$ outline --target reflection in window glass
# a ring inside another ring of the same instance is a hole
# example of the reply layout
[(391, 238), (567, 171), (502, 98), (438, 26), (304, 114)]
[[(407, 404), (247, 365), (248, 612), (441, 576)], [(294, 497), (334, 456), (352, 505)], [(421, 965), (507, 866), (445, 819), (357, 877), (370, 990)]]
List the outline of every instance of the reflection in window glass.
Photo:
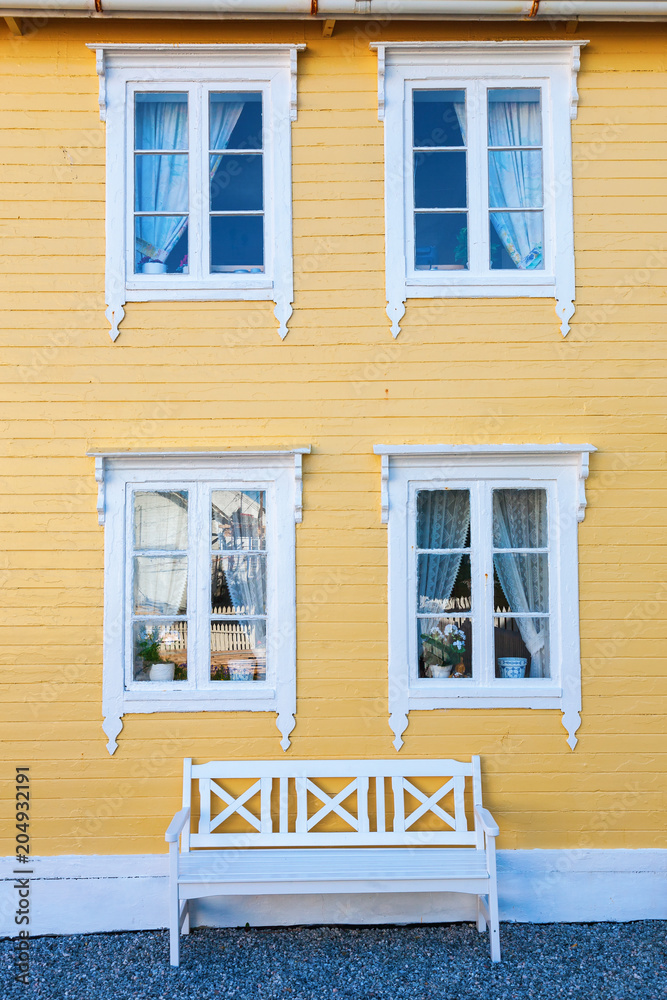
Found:
[(214, 681), (262, 681), (266, 679), (266, 641), (268, 614), (267, 599), (266, 491), (261, 490), (242, 490), (229, 489), (211, 491), (211, 608), (210, 637), (210, 678)]
[(413, 90), (413, 170), (415, 221), (414, 225), (415, 249), (414, 267), (418, 270), (455, 270), (468, 268), (467, 186), (466, 115), (465, 90)]
[(209, 102), (210, 258), (210, 272), (263, 273), (265, 265), (264, 242), (263, 148), (262, 125), (262, 94), (241, 92), (210, 93)]

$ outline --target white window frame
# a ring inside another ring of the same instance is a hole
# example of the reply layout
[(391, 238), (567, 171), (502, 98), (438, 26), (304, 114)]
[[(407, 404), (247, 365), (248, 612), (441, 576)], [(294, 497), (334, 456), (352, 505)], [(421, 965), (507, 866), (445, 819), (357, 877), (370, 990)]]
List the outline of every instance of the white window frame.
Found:
[[(143, 45), (143, 44), (89, 44), (96, 54), (100, 86), (100, 117), (107, 123), (106, 198), (106, 315), (111, 325), (110, 336), (116, 340), (126, 301), (274, 300), (280, 336), (284, 338), (293, 303), (291, 122), (296, 120), (296, 55), (306, 45), (282, 44)], [(208, 154), (208, 126), (204, 109), (207, 91), (239, 91), (262, 91), (263, 99), (264, 273), (254, 274), (221, 273), (209, 276), (205, 265), (209, 244), (207, 233), (209, 211), (208, 171), (201, 166)], [(133, 179), (134, 92), (162, 90), (188, 92), (189, 166), (189, 236), (195, 273), (148, 275), (134, 273)]]
[[(578, 523), (583, 521), (586, 503), (584, 486), (588, 473), (590, 453), (596, 450), (593, 445), (377, 445), (374, 449), (382, 461), (382, 521), (388, 524), (389, 710), (395, 749), (400, 750), (410, 711), (455, 708), (530, 708), (560, 709), (569, 747), (574, 750), (581, 709), (578, 589)], [(472, 529), (472, 573), (477, 579), (477, 594), (484, 589), (484, 573), (493, 579), (491, 488), (543, 488), (547, 490), (549, 527), (550, 677), (510, 680), (495, 678), (492, 632), (493, 594), (487, 598), (488, 607), (473, 607), (473, 678), (418, 678), (416, 627), (417, 595), (415, 568), (416, 492), (420, 489), (444, 489), (471, 489)]]
[[(394, 337), (398, 336), (407, 298), (528, 297), (554, 297), (564, 337), (574, 312), (575, 289), (572, 184), (571, 120), (576, 117), (578, 96), (576, 82), (581, 50), (587, 41), (519, 41), (453, 42), (371, 43), (378, 56), (378, 116), (385, 124), (385, 228), (387, 309)], [(488, 178), (485, 88), (541, 88), (542, 94), (545, 269), (532, 271), (490, 269), (487, 256), (474, 245), (476, 232), (488, 242)], [(413, 213), (412, 90), (425, 89), (465, 89), (468, 130), (467, 154), (470, 267), (466, 271), (416, 271), (414, 264)]]
[[(311, 450), (307, 447), (288, 451), (201, 453), (95, 453), (99, 524), (105, 525), (103, 728), (108, 738), (107, 749), (113, 755), (126, 713), (229, 711), (276, 712), (283, 751), (289, 747), (296, 709), (296, 639), (295, 526), (302, 518), (302, 456)], [(210, 543), (205, 526), (211, 522), (205, 506), (213, 489), (264, 489), (267, 494), (267, 681), (212, 683), (201, 667), (208, 657), (207, 619), (210, 615)], [(189, 490), (189, 536), (188, 617), (199, 616), (187, 639), (197, 644), (188, 653), (189, 678), (183, 682), (135, 682), (132, 678), (132, 647), (130, 627), (131, 577), (127, 568), (132, 549), (132, 494), (136, 488), (151, 490)], [(191, 530), (200, 524), (202, 533)]]

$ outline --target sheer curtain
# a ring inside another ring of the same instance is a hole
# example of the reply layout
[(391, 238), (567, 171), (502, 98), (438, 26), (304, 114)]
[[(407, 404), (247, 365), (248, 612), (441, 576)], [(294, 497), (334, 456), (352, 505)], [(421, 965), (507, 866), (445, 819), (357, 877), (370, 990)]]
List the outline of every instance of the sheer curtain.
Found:
[[(188, 157), (185, 152), (170, 154), (140, 155), (141, 169), (137, 173), (137, 205), (142, 212), (187, 212), (188, 200)], [(165, 101), (141, 103), (141, 112), (136, 119), (136, 148), (143, 150), (188, 150), (188, 107), (187, 102)], [(181, 236), (188, 222), (187, 215), (142, 216), (142, 237), (136, 236), (136, 248), (139, 255), (164, 263)], [(210, 102), (210, 149), (225, 149), (243, 108), (243, 102)], [(218, 157), (211, 157), (210, 178), (214, 174), (222, 159)]]
[[(461, 548), (465, 546), (470, 520), (470, 505), (468, 490), (425, 490), (418, 493), (418, 547), (432, 549)], [(428, 601), (438, 601), (443, 609), (450, 596), (460, 568), (462, 553), (442, 554), (420, 556), (418, 564), (418, 579), (419, 611), (429, 611)]]
[[(546, 543), (546, 493), (543, 489), (528, 490), (493, 490), (494, 544), (496, 548), (533, 548)], [(548, 559), (546, 554), (505, 553), (494, 557), (494, 565), (510, 608), (515, 612), (548, 611)], [(549, 677), (548, 650), (548, 618), (519, 618), (514, 619), (531, 657), (530, 677)]]
[[(134, 562), (134, 596), (135, 614), (184, 615), (187, 608), (187, 555), (181, 554), (188, 547), (188, 514), (187, 495), (182, 492), (139, 492), (135, 493), (134, 520), (135, 553)], [(182, 550), (178, 555), (145, 555), (141, 553), (166, 549)]]
[(494, 208), (513, 208), (540, 207), (542, 203), (541, 151), (529, 148), (541, 145), (541, 107), (538, 101), (488, 101), (489, 146), (514, 146), (528, 147), (523, 149), (491, 151), (489, 157), (489, 203), (492, 210), (491, 220), (497, 234), (518, 269), (533, 269), (543, 266), (542, 232), (542, 213), (534, 211), (493, 211)]

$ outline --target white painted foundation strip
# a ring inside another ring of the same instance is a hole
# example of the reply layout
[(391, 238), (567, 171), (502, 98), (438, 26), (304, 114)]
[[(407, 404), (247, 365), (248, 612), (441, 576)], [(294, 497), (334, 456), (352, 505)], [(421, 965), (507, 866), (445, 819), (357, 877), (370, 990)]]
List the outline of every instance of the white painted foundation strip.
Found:
[[(667, 850), (643, 849), (637, 850), (506, 850), (497, 852), (501, 920), (524, 922), (585, 922), (667, 918)], [(31, 934), (68, 934), (161, 928), (167, 925), (167, 855), (124, 855), (116, 856), (71, 856), (32, 858), (30, 866), (18, 866), (13, 858), (0, 858), (0, 936), (15, 936), (18, 929), (13, 920), (18, 898), (12, 881), (17, 877), (30, 877)], [(210, 898), (193, 906), (193, 924), (215, 926), (322, 924), (373, 924), (474, 920), (474, 898), (453, 894), (372, 894), (360, 895), (280, 896)], [(13, 874), (18, 867), (32, 869), (31, 876)]]

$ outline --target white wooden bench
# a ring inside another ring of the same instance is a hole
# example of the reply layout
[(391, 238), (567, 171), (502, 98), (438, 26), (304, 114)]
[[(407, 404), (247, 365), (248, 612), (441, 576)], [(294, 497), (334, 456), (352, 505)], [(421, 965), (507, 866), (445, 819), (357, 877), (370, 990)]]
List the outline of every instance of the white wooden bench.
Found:
[[(183, 804), (164, 836), (170, 847), (169, 917), (171, 965), (179, 966), (179, 934), (189, 932), (189, 901), (207, 896), (320, 893), (431, 892), (459, 892), (477, 895), (477, 928), (482, 933), (489, 926), (491, 959), (500, 961), (495, 845), (498, 827), (482, 804), (479, 756), (467, 763), (452, 760), (282, 761), (248, 762), (216, 761), (194, 766), (189, 758), (184, 761)], [(198, 784), (199, 816), (197, 832), (189, 832), (193, 783)], [(466, 810), (466, 799), (474, 820), (470, 830)]]

